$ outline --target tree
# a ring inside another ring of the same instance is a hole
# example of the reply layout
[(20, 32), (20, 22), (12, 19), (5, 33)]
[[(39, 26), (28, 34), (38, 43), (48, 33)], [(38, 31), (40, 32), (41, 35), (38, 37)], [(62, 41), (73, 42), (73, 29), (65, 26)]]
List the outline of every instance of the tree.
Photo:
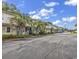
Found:
[(15, 5), (13, 4), (10, 5), (10, 10), (13, 12), (15, 12), (17, 9)]
[[(22, 16), (20, 12), (16, 12), (16, 13), (11, 14), (13, 15), (13, 18), (11, 18), (11, 22), (12, 24), (15, 22), (17, 24), (17, 28), (19, 28), (20, 32), (17, 34), (22, 34), (22, 30), (26, 25), (26, 21), (23, 17), (23, 14)], [(13, 23), (12, 23), (12, 22), (13, 22)]]
[(2, 2), (2, 10), (5, 11), (9, 11), (10, 9), (9, 5), (5, 2)]
[(41, 34), (45, 33), (45, 31), (46, 23), (41, 21), (35, 21), (37, 22), (33, 22), (33, 26), (37, 27), (39, 30), (40, 35)]

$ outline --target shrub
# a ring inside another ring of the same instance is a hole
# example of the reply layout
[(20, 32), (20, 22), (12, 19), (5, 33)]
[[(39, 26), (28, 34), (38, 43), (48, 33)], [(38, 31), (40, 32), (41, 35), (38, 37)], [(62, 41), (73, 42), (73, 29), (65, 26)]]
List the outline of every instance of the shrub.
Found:
[(32, 33), (34, 34), (31, 35), (36, 36), (40, 35), (38, 34)]
[(42, 30), (38, 33), (41, 35), (46, 34), (45, 31)]
[(2, 35), (2, 39), (5, 40), (13, 39), (20, 38), (28, 38), (32, 36), (30, 35), (15, 35), (9, 34), (11, 35)]
[(16, 38), (16, 35), (2, 35), (2, 39), (4, 40), (8, 39), (12, 39)]

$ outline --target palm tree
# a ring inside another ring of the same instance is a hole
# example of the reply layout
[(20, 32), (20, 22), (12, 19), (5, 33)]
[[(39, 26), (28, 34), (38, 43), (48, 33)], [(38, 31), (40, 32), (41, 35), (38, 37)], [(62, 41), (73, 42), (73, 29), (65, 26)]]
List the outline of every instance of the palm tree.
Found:
[(26, 26), (26, 21), (21, 14), (14, 14), (14, 17), (12, 18), (13, 22), (14, 20), (17, 25), (19, 29), (20, 31), (21, 29), (21, 31), (20, 35), (22, 32), (21, 28), (22, 30), (22, 28)]
[(29, 34), (32, 34), (33, 25), (33, 21), (31, 17), (29, 15), (25, 15), (24, 18), (26, 22), (29, 26), (28, 29), (29, 27)]
[(17, 10), (16, 6), (14, 4), (10, 4), (10, 11), (12, 12), (16, 12)]
[(9, 3), (3, 2), (2, 3), (2, 10), (7, 12), (8, 10), (9, 12), (10, 8), (8, 4)]
[(39, 29), (39, 33), (44, 33), (45, 31), (46, 23), (41, 21), (35, 21), (37, 22), (33, 22), (33, 26), (37, 27), (37, 31), (36, 29), (37, 32)]

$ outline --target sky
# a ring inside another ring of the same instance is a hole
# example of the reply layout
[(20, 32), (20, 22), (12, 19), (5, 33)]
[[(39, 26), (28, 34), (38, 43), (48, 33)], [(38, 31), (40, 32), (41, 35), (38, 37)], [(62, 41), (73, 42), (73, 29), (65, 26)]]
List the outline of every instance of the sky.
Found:
[(75, 0), (2, 0), (10, 4), (15, 4), (18, 10), (19, 9), (22, 13), (29, 14), (31, 18), (35, 19), (39, 19), (46, 22), (52, 22), (54, 25), (62, 27), (69, 29), (73, 29), (75, 24), (77, 23), (77, 1)]

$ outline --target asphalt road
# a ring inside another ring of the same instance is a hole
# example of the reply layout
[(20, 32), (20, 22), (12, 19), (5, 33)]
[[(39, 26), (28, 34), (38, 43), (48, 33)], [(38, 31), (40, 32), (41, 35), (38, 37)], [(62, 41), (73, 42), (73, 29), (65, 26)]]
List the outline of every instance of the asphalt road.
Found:
[(21, 41), (23, 40), (19, 41), (13, 41), (5, 43), (3, 43), (2, 52), (2, 59), (77, 59), (77, 39), (75, 35), (71, 35), (67, 33), (60, 33), (52, 35), (47, 35), (42, 37), (36, 38), (29, 38), (33, 40), (27, 40)]

